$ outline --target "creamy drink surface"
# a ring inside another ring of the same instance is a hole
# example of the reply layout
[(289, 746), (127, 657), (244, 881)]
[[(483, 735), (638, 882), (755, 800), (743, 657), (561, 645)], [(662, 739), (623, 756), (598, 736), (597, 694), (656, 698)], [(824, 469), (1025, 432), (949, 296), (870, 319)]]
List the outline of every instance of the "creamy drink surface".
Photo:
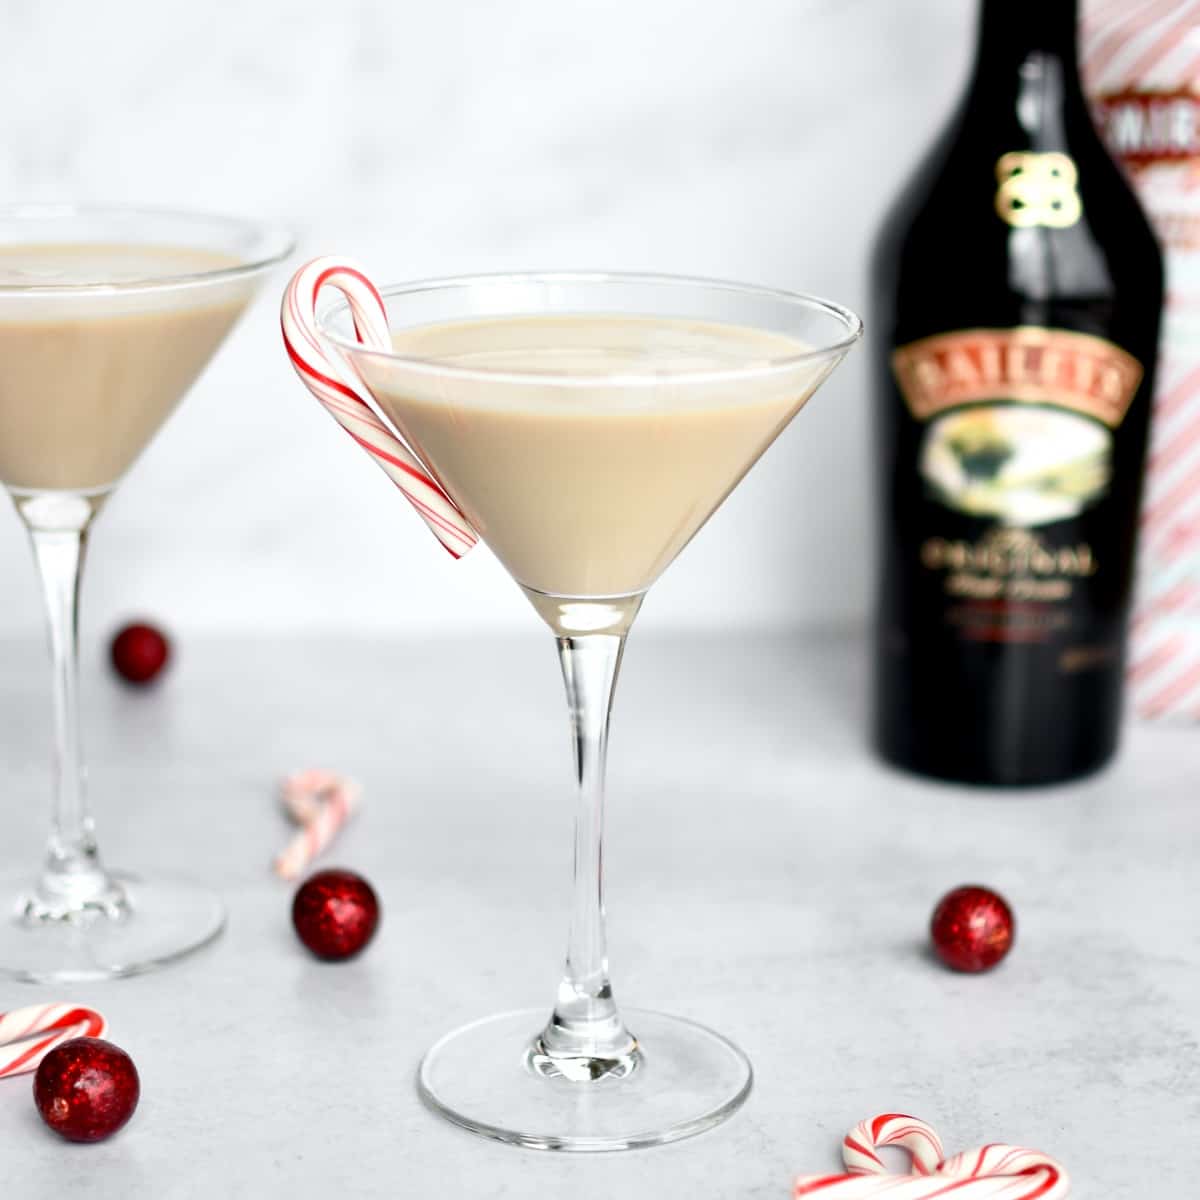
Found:
[[(237, 265), (237, 259), (213, 252), (173, 246), (44, 244), (0, 246), (0, 482), (20, 490), (100, 490), (118, 481), (209, 359), (250, 298), (252, 285), (244, 279), (208, 281), (200, 285), (121, 290), (119, 285), (197, 274)], [(88, 284), (112, 286), (114, 290), (71, 291)]]
[(678, 553), (814, 390), (828, 364), (819, 358), (778, 366), (807, 348), (788, 337), (735, 326), (651, 317), (554, 316), (501, 318), (417, 327), (394, 334), (396, 353), (429, 361), (429, 367), (376, 355), (354, 355), (354, 363), (385, 413), (433, 471), (517, 581), (539, 592), (572, 597), (620, 596), (645, 590)]

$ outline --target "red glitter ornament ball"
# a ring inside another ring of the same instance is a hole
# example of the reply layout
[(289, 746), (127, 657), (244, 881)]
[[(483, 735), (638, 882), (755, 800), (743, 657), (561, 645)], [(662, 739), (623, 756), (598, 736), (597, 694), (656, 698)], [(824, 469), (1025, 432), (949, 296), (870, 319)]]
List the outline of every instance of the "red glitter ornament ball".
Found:
[(136, 1109), (140, 1094), (140, 1081), (135, 1065), (127, 1053), (107, 1040), (89, 1037), (80, 1037), (66, 1041), (48, 1053), (37, 1068), (33, 1089), (35, 1104), (44, 1122), (62, 1137), (75, 1142), (95, 1142), (107, 1138), (125, 1125)]
[(370, 941), (378, 925), (380, 910), (375, 892), (365, 879), (350, 871), (329, 868), (313, 875), (297, 890), (292, 907), (293, 925), (301, 941), (317, 957), (332, 960), (346, 959), (360, 952)]
[(135, 623), (126, 626), (117, 633), (112, 642), (110, 651), (112, 664), (117, 673), (127, 681), (136, 684), (148, 683), (157, 677), (166, 665), (170, 655), (170, 645), (166, 637), (159, 630), (148, 624)]
[(1015, 934), (1015, 921), (1010, 907), (998, 893), (982, 886), (964, 886), (955, 889), (945, 895), (936, 907), (931, 920), (931, 935), (934, 948), (941, 961), (955, 970), (974, 973), (988, 970), (1001, 961), (1011, 948)]

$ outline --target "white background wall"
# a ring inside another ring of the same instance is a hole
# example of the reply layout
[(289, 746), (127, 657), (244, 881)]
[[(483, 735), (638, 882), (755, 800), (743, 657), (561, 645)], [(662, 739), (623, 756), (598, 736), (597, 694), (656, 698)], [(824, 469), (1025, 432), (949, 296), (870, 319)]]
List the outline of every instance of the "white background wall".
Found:
[[(260, 216), (296, 229), (303, 253), (342, 252), (363, 259), (381, 281), (464, 271), (566, 267), (660, 270), (722, 276), (823, 293), (871, 315), (864, 274), (867, 246), (884, 208), (952, 103), (966, 71), (975, 5), (961, 0), (230, 0), (0, 0), (0, 198), (177, 204)], [(281, 353), (274, 319), (282, 271), (112, 501), (96, 530), (85, 600), (85, 627), (98, 632), (130, 613), (147, 612), (176, 630), (238, 628), (412, 630), (471, 624), (528, 628), (526, 604), (484, 550), (453, 566), (386, 482), (299, 387)], [(857, 351), (658, 585), (642, 621), (648, 626), (849, 621), (864, 613), (871, 570), (869, 420), (865, 354)], [(0, 512), (0, 554), (9, 584), (0, 596), (0, 633), (32, 630), (41, 620), (31, 565), (15, 518)]]

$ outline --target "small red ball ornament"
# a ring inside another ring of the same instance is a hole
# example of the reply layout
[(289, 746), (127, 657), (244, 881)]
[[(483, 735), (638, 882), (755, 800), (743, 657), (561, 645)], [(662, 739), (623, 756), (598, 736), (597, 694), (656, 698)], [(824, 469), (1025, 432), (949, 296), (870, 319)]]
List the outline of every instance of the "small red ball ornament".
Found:
[(62, 1137), (75, 1142), (95, 1142), (107, 1138), (125, 1125), (136, 1109), (140, 1094), (139, 1076), (132, 1060), (126, 1052), (110, 1042), (98, 1038), (80, 1037), (66, 1041), (48, 1053), (37, 1068), (33, 1088), (35, 1104), (44, 1122)]
[(111, 644), (111, 660), (114, 668), (126, 681), (136, 684), (148, 683), (158, 676), (165, 666), (170, 656), (170, 645), (165, 635), (151, 625), (137, 623), (128, 625), (118, 632)]
[(359, 875), (346, 870), (330, 869), (315, 873), (296, 892), (292, 908), (293, 925), (301, 941), (317, 957), (332, 960), (346, 959), (360, 952), (372, 938), (378, 924), (380, 912), (378, 900), (369, 883)]
[(955, 889), (945, 895), (936, 907), (931, 920), (931, 935), (934, 948), (942, 962), (955, 970), (973, 973), (985, 971), (993, 967), (1006, 956), (1014, 940), (1015, 924), (1011, 908), (998, 893), (981, 886), (964, 886)]

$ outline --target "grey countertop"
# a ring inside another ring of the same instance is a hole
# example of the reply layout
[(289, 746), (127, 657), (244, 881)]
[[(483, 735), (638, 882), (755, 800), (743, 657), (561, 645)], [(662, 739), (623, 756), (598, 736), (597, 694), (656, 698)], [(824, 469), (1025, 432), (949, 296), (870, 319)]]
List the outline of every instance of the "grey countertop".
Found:
[[(203, 876), (226, 896), (230, 926), (216, 945), (157, 974), (72, 988), (0, 985), (0, 1009), (68, 997), (100, 1006), (142, 1073), (142, 1104), (131, 1125), (107, 1144), (71, 1147), (41, 1127), (26, 1078), (0, 1082), (0, 1190), (7, 1197), (406, 1197), (787, 1197), (792, 1175), (834, 1168), (840, 1136), (861, 1117), (887, 1110), (911, 1111), (938, 1126), (950, 1151), (997, 1139), (1040, 1147), (1069, 1166), (1080, 1198), (1146, 1200), (1196, 1196), (1200, 1174), (1200, 729), (1133, 727), (1116, 767), (1076, 786), (1019, 794), (961, 790), (895, 775), (873, 761), (862, 745), (863, 653), (852, 638), (632, 638), (618, 698), (612, 752), (607, 860), (611, 951), (618, 999), (691, 1016), (735, 1038), (755, 1062), (757, 1084), (744, 1110), (715, 1131), (661, 1149), (595, 1156), (548, 1155), (484, 1142), (423, 1110), (412, 1084), (418, 1057), (442, 1032), (481, 1015), (551, 1000), (563, 947), (569, 861), (568, 743), (557, 669), (548, 637), (419, 642), (231, 639), (187, 642), (162, 686), (137, 694), (110, 680), (93, 645), (85, 669), (87, 736), (102, 847), (116, 867)], [(298, 765), (328, 765), (354, 773), (365, 783), (364, 811), (327, 858), (370, 877), (384, 901), (384, 925), (366, 955), (345, 965), (321, 965), (301, 950), (289, 927), (290, 888), (269, 874), (269, 859), (289, 833), (273, 794), (278, 775)], [(37, 861), (46, 820), (48, 695), (41, 646), (2, 647), (4, 865)], [(969, 978), (941, 970), (924, 950), (927, 917), (942, 891), (974, 880), (1006, 893), (1018, 915), (1018, 945), (993, 974)]]

